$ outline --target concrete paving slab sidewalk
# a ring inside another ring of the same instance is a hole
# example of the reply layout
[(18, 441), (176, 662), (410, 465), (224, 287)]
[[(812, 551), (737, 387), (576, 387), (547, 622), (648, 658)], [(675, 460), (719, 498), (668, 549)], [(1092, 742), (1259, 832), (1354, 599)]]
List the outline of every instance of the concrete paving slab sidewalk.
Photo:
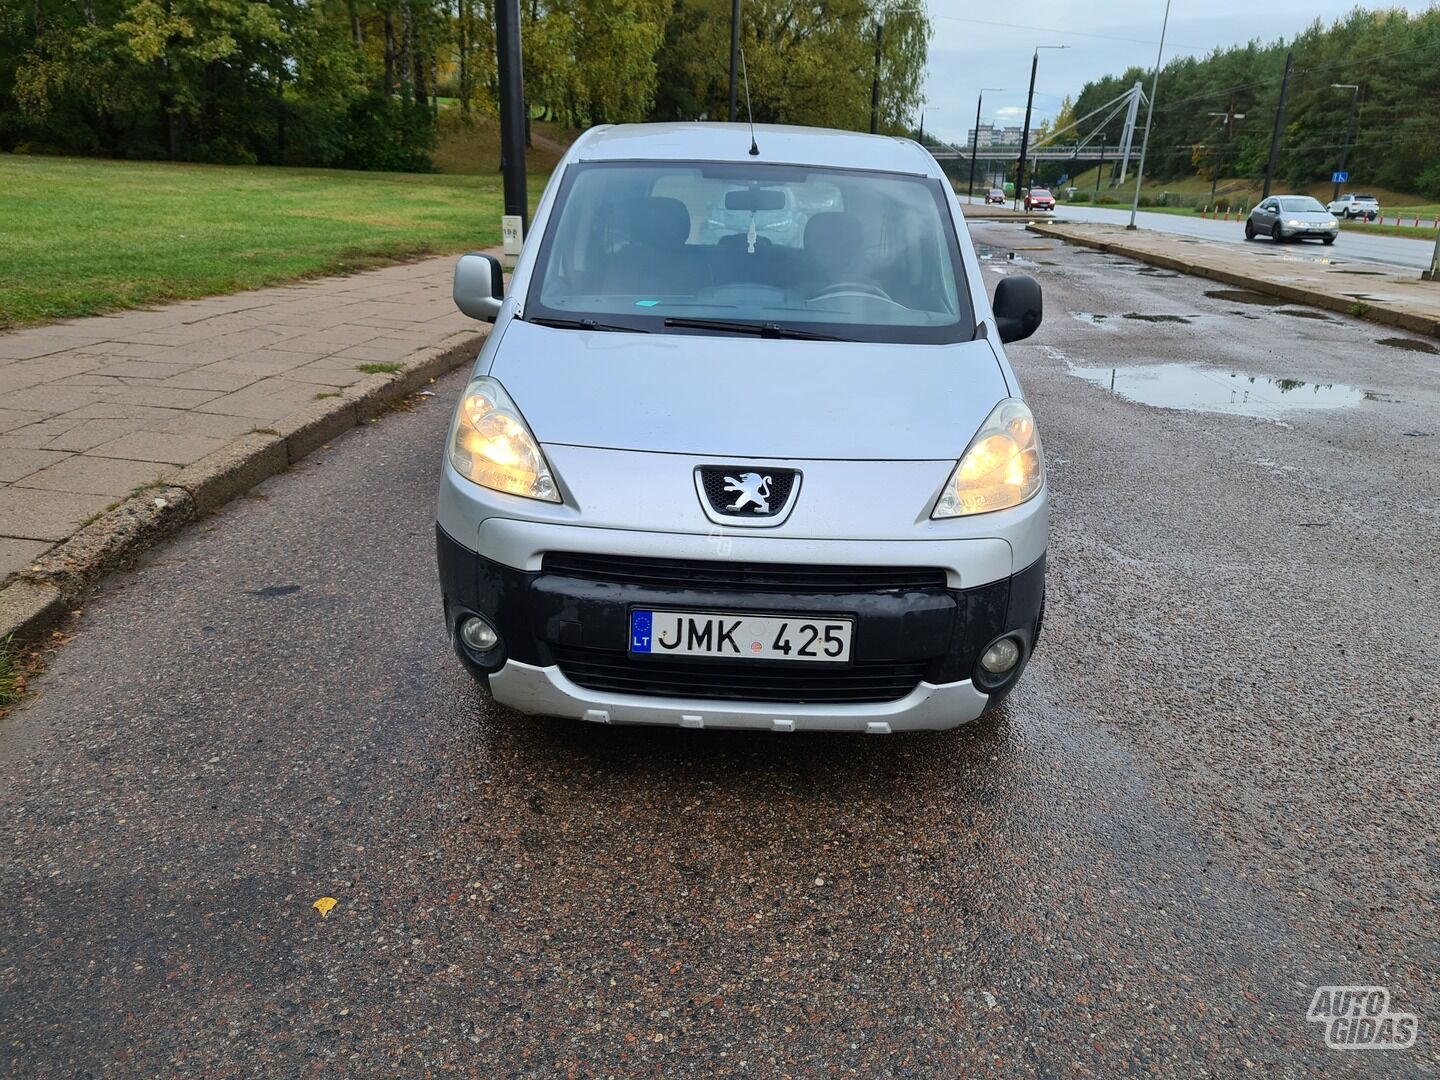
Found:
[(1425, 282), (1405, 272), (1345, 258), (1343, 233), (1335, 246), (1324, 248), (1308, 244), (1277, 244), (1266, 239), (1247, 244), (1222, 243), (1144, 229), (1129, 230), (1119, 225), (1031, 223), (1028, 231), (1272, 296), (1289, 302), (1305, 304), (1440, 338), (1440, 283)]
[[(145, 536), (133, 526), (147, 515), (125, 505), (153, 494), (166, 511), (184, 503), (183, 518), (215, 504), (222, 489), (212, 481), (224, 472), (256, 483), (266, 475), (256, 462), (282, 466), (431, 378), (475, 356), (485, 329), (456, 310), (450, 294), (454, 258), (446, 256), (371, 271), (0, 334), (0, 640), (23, 623), (25, 611), (5, 617), (21, 593), (50, 601), (47, 581), (62, 564), (69, 589), (104, 569), (93, 552), (117, 553), (113, 537), (78, 536), (110, 517), (132, 547)], [(28, 579), (25, 590), (8, 588)]]

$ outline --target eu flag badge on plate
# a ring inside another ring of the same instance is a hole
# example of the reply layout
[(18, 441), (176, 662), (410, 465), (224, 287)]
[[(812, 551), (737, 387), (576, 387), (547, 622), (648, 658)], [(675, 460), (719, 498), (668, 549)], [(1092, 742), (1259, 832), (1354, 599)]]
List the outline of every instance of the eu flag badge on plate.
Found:
[(651, 653), (652, 612), (646, 611), (633, 611), (631, 617), (631, 634), (632, 638), (630, 651), (640, 653)]

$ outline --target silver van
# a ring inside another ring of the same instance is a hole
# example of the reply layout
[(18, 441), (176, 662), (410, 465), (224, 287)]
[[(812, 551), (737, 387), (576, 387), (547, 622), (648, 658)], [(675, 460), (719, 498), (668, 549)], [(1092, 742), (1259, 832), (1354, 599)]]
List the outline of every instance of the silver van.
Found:
[(499, 262), (481, 253), (460, 258), (453, 293), (462, 312), (495, 323), (455, 411), (445, 449), (437, 512), (438, 559), (446, 622), (459, 658), (500, 703), (523, 712), (609, 723), (881, 733), (952, 727), (974, 719), (1011, 689), (1035, 648), (1043, 620), (1049, 504), (1040, 438), (1003, 345), (1032, 335), (1042, 319), (1040, 288), (1031, 278), (1006, 274), (990, 303), (956, 197), (931, 155), (910, 140), (786, 126), (730, 125), (709, 123), (599, 127), (580, 137), (551, 176), (506, 292)]

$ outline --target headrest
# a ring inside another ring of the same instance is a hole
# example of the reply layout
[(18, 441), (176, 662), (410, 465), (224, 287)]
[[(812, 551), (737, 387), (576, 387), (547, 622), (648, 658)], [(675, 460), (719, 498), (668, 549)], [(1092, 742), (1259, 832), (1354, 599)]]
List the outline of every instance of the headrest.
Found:
[(684, 203), (677, 199), (668, 197), (646, 197), (634, 201), (628, 209), (630, 235), (633, 241), (646, 246), (667, 248), (682, 246), (688, 241), (690, 230), (690, 217)]
[(860, 224), (853, 214), (842, 212), (826, 212), (812, 216), (806, 223), (804, 235), (804, 248), (811, 256), (824, 263), (837, 263), (854, 259), (859, 254), (862, 244)]

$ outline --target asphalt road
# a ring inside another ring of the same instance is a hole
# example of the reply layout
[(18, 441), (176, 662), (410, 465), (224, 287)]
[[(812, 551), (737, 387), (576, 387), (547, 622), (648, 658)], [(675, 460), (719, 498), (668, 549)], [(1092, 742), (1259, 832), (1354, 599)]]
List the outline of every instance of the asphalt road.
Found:
[[(13, 1075), (917, 1076), (1417, 1076), (1437, 1071), (1437, 720), (1440, 680), (1435, 553), (1440, 536), (1440, 356), (1375, 343), (1390, 333), (1345, 318), (1205, 297), (1203, 284), (1094, 252), (1060, 249), (1010, 226), (981, 226), (976, 236), (1023, 251), (987, 250), (987, 283), (1026, 267), (1046, 286), (1047, 324), (1012, 355), (1040, 421), (1055, 497), (1046, 637), (1021, 686), (1000, 713), (957, 732), (875, 738), (624, 729), (527, 719), (489, 705), (448, 654), (434, 581), (431, 495), (455, 376), (432, 398), (345, 437), (113, 580), (74, 622), (32, 701), (0, 727), (0, 798), (7, 844), (0, 877), (0, 1066)], [(1289, 410), (1282, 421), (1150, 408), (1071, 375), (1071, 367), (1173, 362), (1256, 374), (1256, 395), (1313, 394), (1316, 382), (1363, 386), (1373, 397), (1348, 408)], [(1421, 1020), (1420, 1046), (1403, 1053), (1331, 1052), (1304, 1013), (1318, 984), (1380, 983)], [(323, 920), (310, 905), (328, 895), (338, 903)]]
[[(1420, 271), (1428, 268), (1435, 249), (1434, 240), (1421, 240), (1382, 235), (1366, 235), (1353, 230), (1342, 229), (1335, 244), (1328, 247), (1318, 242), (1308, 241), (1280, 245), (1287, 258), (1342, 259), (1400, 267)], [(1166, 233), (1191, 236), (1224, 242), (1244, 243), (1243, 222), (1210, 220), (1191, 215), (1146, 212), (1137, 210), (1136, 222), (1139, 227)], [(1130, 207), (1114, 208), (1065, 203), (1058, 208), (1054, 216), (1056, 221), (1096, 222), (1110, 224), (1129, 224)], [(1270, 242), (1262, 239), (1254, 242), (1256, 246), (1267, 246)], [(983, 198), (977, 195), (970, 202), (981, 203)]]

